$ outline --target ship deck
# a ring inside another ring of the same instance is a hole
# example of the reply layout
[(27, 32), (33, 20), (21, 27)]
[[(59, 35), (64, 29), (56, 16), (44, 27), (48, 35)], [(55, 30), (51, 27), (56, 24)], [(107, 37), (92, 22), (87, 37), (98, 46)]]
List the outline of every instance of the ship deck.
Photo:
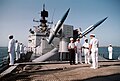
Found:
[(82, 80), (87, 81), (120, 81), (120, 61), (114, 60), (102, 60), (104, 61), (99, 61), (99, 66), (101, 66), (97, 69), (91, 69), (90, 66), (92, 65), (86, 64), (71, 65), (66, 61), (57, 61), (47, 62), (31, 63), (33, 62), (21, 63), (20, 63), (15, 66), (19, 66), (17, 68), (13, 68), (15, 69), (8, 74), (3, 77), (2, 77), (0, 81), (11, 81), (9, 80), (14, 81), (78, 81)]

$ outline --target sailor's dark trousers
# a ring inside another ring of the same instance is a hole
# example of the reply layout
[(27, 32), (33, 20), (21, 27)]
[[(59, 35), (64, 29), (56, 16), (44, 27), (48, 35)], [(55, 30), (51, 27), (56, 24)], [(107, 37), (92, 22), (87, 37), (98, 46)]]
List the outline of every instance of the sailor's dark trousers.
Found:
[(75, 50), (73, 49), (69, 49), (70, 57), (70, 65), (75, 64)]

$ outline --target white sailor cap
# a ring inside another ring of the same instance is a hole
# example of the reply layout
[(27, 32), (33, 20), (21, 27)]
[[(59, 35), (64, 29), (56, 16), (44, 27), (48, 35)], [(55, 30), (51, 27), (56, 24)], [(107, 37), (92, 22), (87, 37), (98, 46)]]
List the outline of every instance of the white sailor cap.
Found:
[(13, 35), (9, 35), (8, 38), (11, 39), (13, 38)]
[(11, 34), (7, 36), (9, 37), (7, 38), (13, 37), (13, 35)]
[(75, 40), (72, 38), (70, 38), (70, 40)]
[(76, 41), (77, 39), (77, 41), (81, 39), (77, 38)]
[(8, 37), (13, 36), (11, 33), (9, 36), (8, 34)]
[(110, 47), (112, 44), (109, 44)]
[(90, 36), (95, 36), (95, 34), (90, 34)]
[(88, 40), (86, 37), (84, 40)]

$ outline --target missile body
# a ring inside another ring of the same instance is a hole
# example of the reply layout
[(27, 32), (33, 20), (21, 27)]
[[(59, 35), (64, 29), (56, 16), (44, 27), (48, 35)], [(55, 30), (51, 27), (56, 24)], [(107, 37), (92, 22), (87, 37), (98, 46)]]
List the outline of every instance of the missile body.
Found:
[(98, 26), (104, 22), (108, 17), (105, 18), (97, 22), (96, 24), (92, 25), (85, 30), (80, 34), (80, 38), (81, 38), (92, 31)]
[(64, 22), (69, 12), (70, 8), (69, 8), (62, 18), (62, 19), (58, 21), (55, 27), (51, 33), (50, 34), (48, 40), (47, 38), (48, 44), (51, 44), (52, 41), (59, 30)]

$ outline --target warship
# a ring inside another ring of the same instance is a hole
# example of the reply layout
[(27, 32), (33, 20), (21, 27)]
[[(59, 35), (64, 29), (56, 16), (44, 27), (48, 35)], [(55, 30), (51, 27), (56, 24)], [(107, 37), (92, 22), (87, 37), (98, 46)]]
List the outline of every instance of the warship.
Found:
[[(13, 75), (20, 76), (15, 74), (19, 73), (17, 74), (23, 73), (25, 72), (27, 67), (30, 65), (33, 67), (35, 65), (40, 65), (40, 68), (42, 65), (47, 64), (59, 64), (63, 66), (66, 62), (68, 63), (69, 58), (68, 43), (70, 42), (69, 40), (72, 36), (75, 39), (80, 38), (80, 39), (84, 37), (96, 28), (105, 21), (108, 17), (106, 17), (94, 24), (90, 26), (86, 29), (83, 31), (81, 31), (81, 28), (75, 29), (75, 27), (71, 25), (67, 24), (64, 24), (65, 21), (68, 17), (70, 10), (70, 8), (64, 13), (60, 20), (55, 24), (53, 24), (53, 21), (50, 22), (47, 20), (48, 16), (49, 15), (47, 10), (45, 10), (45, 3), (43, 6), (43, 10), (41, 12), (41, 16), (40, 20), (37, 20), (33, 19), (33, 22), (36, 22), (40, 24), (37, 26), (33, 26), (34, 28), (29, 29), (28, 44), (27, 51), (23, 60), (19, 63), (15, 63), (14, 66), (9, 67), (4, 71), (0, 74), (0, 80), (5, 81), (9, 81), (9, 78), (5, 78), (7, 77), (11, 74)], [(54, 69), (51, 69), (49, 68), (46, 70), (46, 68), (42, 70), (40, 69), (40, 71), (46, 71), (57, 70), (61, 70), (61, 67), (61, 66)], [(62, 70), (67, 69), (66, 67), (71, 68), (71, 67), (75, 67), (76, 69), (76, 66), (71, 66), (65, 65), (65, 67), (63, 67)], [(102, 57), (99, 56), (99, 60), (106, 61), (108, 61)], [(53, 68), (57, 66), (55, 65), (55, 66)], [(52, 28), (51, 26), (52, 24)], [(58, 66), (60, 65), (56, 65)], [(48, 67), (50, 66), (46, 66)], [(32, 71), (31, 69), (30, 71)], [(26, 72), (25, 74), (27, 74)], [(38, 67), (39, 69), (39, 66)]]
[[(54, 26), (53, 21), (52, 22), (48, 22), (46, 19), (48, 16), (48, 11), (45, 10), (45, 3), (43, 6), (43, 10), (41, 12), (41, 18), (42, 19), (38, 20), (33, 19), (33, 22), (38, 22), (41, 24), (38, 26), (34, 26), (34, 29), (31, 29), (29, 30), (30, 34), (28, 37), (28, 46), (29, 50), (33, 51), (32, 58), (32, 62), (36, 62), (51, 61), (68, 60), (69, 58), (69, 52), (67, 46), (68, 48), (69, 38), (72, 37), (75, 39), (84, 37), (89, 33), (92, 31), (107, 19), (109, 17), (106, 17), (103, 19), (99, 21), (95, 24), (92, 25), (83, 31), (81, 31), (81, 28), (75, 29), (74, 26), (66, 24), (64, 24), (64, 22), (67, 18), (68, 15), (70, 11), (70, 8), (66, 11), (62, 18), (59, 20), (58, 21)], [(52, 27), (49, 27), (49, 24), (52, 24)]]

